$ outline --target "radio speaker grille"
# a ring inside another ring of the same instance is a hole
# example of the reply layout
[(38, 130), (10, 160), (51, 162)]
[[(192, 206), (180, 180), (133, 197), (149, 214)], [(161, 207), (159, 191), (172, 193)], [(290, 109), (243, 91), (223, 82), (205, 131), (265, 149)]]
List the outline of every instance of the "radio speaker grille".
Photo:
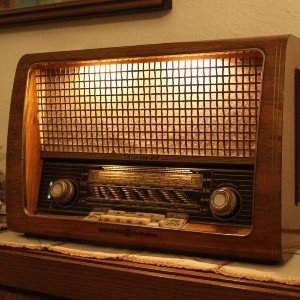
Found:
[(146, 57), (103, 60), (96, 62), (81, 62), (77, 66), (72, 63), (61, 66), (53, 65), (35, 65), (41, 145), (43, 151), (67, 152), (81, 152), (129, 154), (178, 155), (206, 156), (255, 157), (255, 152), (263, 68), (263, 53), (254, 49), (225, 52)]

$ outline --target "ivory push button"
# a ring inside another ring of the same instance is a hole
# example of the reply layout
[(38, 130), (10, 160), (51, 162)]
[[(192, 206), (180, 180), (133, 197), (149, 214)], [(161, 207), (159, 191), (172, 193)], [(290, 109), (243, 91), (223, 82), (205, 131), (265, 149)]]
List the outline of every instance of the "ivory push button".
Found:
[(59, 204), (65, 205), (69, 203), (73, 199), (74, 193), (74, 185), (70, 180), (66, 179), (60, 179), (62, 180), (58, 180), (54, 181), (50, 189), (50, 194), (53, 199)]

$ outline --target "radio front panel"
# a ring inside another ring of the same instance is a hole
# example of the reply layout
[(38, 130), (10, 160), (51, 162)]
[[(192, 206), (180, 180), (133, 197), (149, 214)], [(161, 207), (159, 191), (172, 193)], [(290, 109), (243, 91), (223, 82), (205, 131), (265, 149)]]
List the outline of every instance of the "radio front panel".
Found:
[(299, 93), (300, 41), (293, 36), (280, 36), (231, 40), (122, 47), (25, 55), (18, 64), (12, 96), (7, 152), (7, 224), (12, 230), (32, 234), (119, 246), (241, 258), (277, 261), (285, 260), (299, 244), (300, 216), (298, 196), (299, 172), (299, 107), (295, 105)]
[[(263, 52), (258, 49), (246, 49), (217, 52), (177, 55), (151, 56), (132, 58), (105, 59), (98, 62), (82, 62), (78, 67), (71, 64), (35, 64), (32, 70), (36, 84), (40, 142), (42, 157), (47, 157), (47, 153), (92, 153), (108, 157), (115, 156), (122, 160), (131, 160), (131, 166), (78, 166), (80, 171), (73, 175), (77, 179), (72, 179), (68, 165), (51, 163), (44, 159), (40, 193), (36, 213), (79, 215), (86, 221), (117, 222), (175, 229), (184, 229), (186, 224), (200, 223), (252, 227), (252, 220), (254, 169), (264, 60)], [(221, 157), (239, 158), (239, 162), (250, 158), (252, 162), (248, 171), (207, 169), (163, 168), (154, 167), (147, 163), (144, 167), (135, 166), (135, 161), (152, 159), (157, 161), (168, 160), (172, 155), (174, 162), (186, 161), (192, 157), (195, 163), (205, 157), (212, 166)], [(55, 200), (54, 190), (67, 189), (66, 185), (73, 185), (74, 195), (64, 195)], [(184, 219), (171, 224), (166, 220), (175, 220), (179, 215)], [(150, 219), (151, 214), (163, 220)]]
[[(62, 214), (82, 216), (85, 221), (94, 220), (113, 222), (123, 222), (127, 224), (134, 224), (139, 221), (138, 216), (151, 218), (151, 214), (163, 220), (174, 219), (184, 219), (184, 224), (189, 223), (194, 224), (201, 223), (251, 227), (252, 223), (253, 195), (253, 170), (201, 169), (142, 166), (92, 165), (49, 162), (44, 162), (37, 213), (50, 214)], [(183, 225), (166, 225), (162, 222), (154, 221), (142, 225), (157, 227), (184, 229)], [(68, 198), (68, 193), (63, 191), (65, 180), (72, 182), (73, 196)], [(213, 207), (218, 204), (223, 211), (218, 212)], [(118, 214), (127, 218), (117, 219)], [(233, 195), (227, 194), (231, 191)]]

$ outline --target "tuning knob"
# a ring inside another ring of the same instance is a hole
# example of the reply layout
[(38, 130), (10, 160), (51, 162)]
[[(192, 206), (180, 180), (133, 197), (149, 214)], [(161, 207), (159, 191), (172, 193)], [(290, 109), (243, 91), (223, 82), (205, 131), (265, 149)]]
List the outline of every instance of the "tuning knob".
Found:
[(210, 209), (213, 215), (220, 218), (225, 218), (231, 216), (237, 209), (239, 204), (239, 200), (236, 193), (230, 188), (226, 187), (225, 187), (218, 189), (213, 192), (210, 197), (209, 206), (210, 204)]
[(66, 179), (60, 179), (62, 180), (58, 180), (54, 181), (50, 189), (50, 194), (53, 199), (59, 204), (65, 205), (69, 203), (72, 199), (74, 195), (75, 190), (74, 185), (70, 180)]

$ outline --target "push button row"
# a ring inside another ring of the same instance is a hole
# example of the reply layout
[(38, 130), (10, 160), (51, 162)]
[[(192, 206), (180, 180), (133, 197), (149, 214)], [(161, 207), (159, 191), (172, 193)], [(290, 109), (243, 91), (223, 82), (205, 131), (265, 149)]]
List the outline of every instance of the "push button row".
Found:
[(106, 212), (90, 212), (89, 215), (84, 218), (84, 220), (89, 221), (93, 221), (119, 223), (131, 225), (136, 225), (154, 227), (158, 227), (174, 229), (180, 229), (186, 224), (186, 219), (182, 218), (177, 218), (174, 214), (168, 217), (162, 214), (155, 214), (139, 212), (130, 212), (113, 210), (109, 210)]

